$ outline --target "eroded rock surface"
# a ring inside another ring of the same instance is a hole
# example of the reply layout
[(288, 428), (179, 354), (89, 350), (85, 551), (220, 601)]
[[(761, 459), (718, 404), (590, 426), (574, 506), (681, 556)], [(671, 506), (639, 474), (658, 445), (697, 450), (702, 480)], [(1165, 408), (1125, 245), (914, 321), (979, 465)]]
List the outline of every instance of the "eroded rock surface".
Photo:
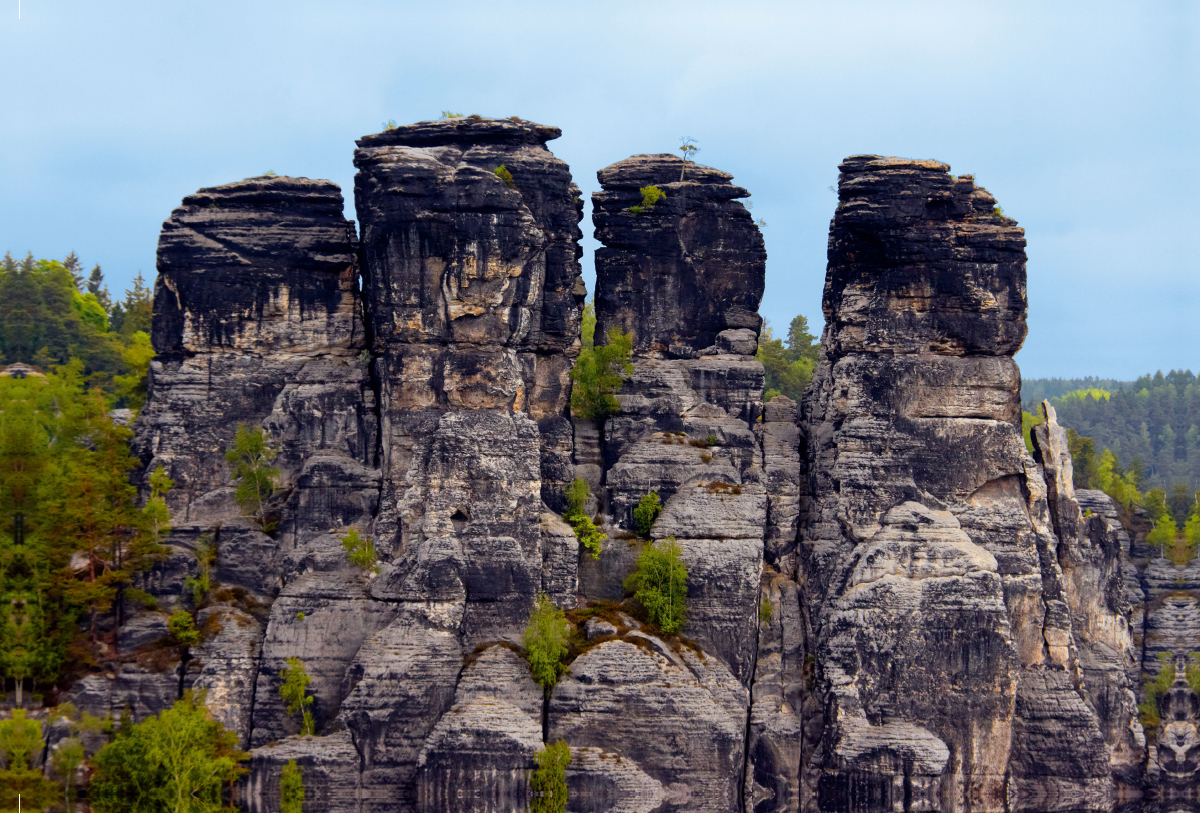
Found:
[(969, 176), (954, 177), (938, 162), (856, 156), (842, 163), (838, 207), (830, 231), (822, 358), (804, 401), (801, 428), (807, 440), (805, 464), (811, 500), (803, 514), (800, 555), (823, 728), (809, 736), (813, 759), (803, 771), (805, 806), (825, 810), (886, 810), (894, 806), (976, 810), (1106, 809), (1112, 803), (1109, 751), (1086, 693), (1045, 485), (1020, 436), (1019, 373), (1011, 358), (1025, 337), (1025, 244), (1023, 232)]
[[(1025, 336), (1025, 235), (985, 191), (937, 162), (858, 156), (845, 160), (830, 238), (822, 360), (803, 402), (763, 398), (764, 369), (756, 359), (766, 256), (761, 236), (729, 174), (666, 155), (638, 155), (600, 171), (593, 216), (597, 237), (597, 338), (613, 327), (634, 333), (633, 372), (617, 395), (622, 410), (599, 425), (570, 415), (570, 368), (580, 349), (580, 191), (546, 145), (559, 130), (525, 121), (471, 116), (396, 128), (360, 139), (355, 156), (360, 243), (334, 184), (298, 178), (260, 177), (197, 192), (170, 216), (160, 243), (150, 400), (137, 425), (137, 449), (149, 472), (161, 464), (173, 478), (171, 556), (145, 578), (161, 606), (134, 615), (116, 637), (127, 663), (79, 682), (70, 697), (93, 712), (153, 714), (193, 687), (254, 754), (241, 799), (252, 812), (278, 810), (281, 768), (294, 759), (304, 772), (308, 808), (359, 813), (525, 810), (537, 753), (558, 738), (571, 745), (568, 809), (580, 813), (690, 811), (1097, 811), (1132, 800), (1148, 784), (1184, 796), (1200, 768), (1197, 704), (1186, 679), (1188, 643), (1200, 627), (1199, 567), (1173, 565), (1125, 533), (1107, 496), (1074, 489), (1065, 435), (1049, 409), (1030, 456), (1021, 437), (1016, 352)], [(674, 639), (613, 605), (645, 544), (675, 539), (689, 568), (688, 626)], [(278, 450), (281, 481), (266, 528), (239, 514), (223, 453), (240, 422), (263, 427)], [(533, 682), (519, 642), (537, 594), (576, 613), (575, 659), (550, 693)], [(577, 476), (592, 485), (587, 509), (608, 535), (599, 560), (584, 554), (562, 515), (564, 486)], [(1177, 668), (1149, 749), (1134, 704), (1140, 668)], [(279, 694), (290, 658), (305, 664), (318, 736), (304, 736)], [(204, 639), (185, 656), (161, 643), (169, 610), (194, 608)], [(192, 608), (193, 550), (203, 534), (218, 548), (212, 593)], [(350, 527), (374, 541), (378, 567), (351, 565), (341, 541)], [(652, 491), (664, 506), (647, 539), (635, 534), (633, 509)], [(663, 196), (643, 206), (647, 186)]]

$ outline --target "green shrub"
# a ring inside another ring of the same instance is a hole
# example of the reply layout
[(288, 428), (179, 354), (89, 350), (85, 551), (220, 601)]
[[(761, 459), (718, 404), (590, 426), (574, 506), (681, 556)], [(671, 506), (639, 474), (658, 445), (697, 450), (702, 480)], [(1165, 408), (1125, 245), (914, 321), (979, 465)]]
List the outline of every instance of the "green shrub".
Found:
[(303, 662), (299, 658), (291, 657), (287, 659), (287, 666), (279, 673), (283, 681), (280, 690), (281, 697), (287, 705), (287, 713), (292, 714), (301, 713), (302, 735), (315, 735), (315, 722), (310, 708), (314, 701), (313, 697), (307, 694), (307, 688), (312, 679), (307, 673)]
[(565, 771), (571, 760), (570, 747), (563, 739), (551, 744), (547, 744), (544, 750), (534, 755), (537, 767), (530, 777), (530, 813), (565, 813), (568, 797), (568, 790), (565, 775)]
[(772, 621), (774, 608), (772, 603), (768, 597), (764, 596), (761, 600), (759, 610), (759, 618), (761, 623), (769, 625)]
[(503, 163), (493, 170), (494, 174), (498, 176), (505, 184), (508, 188), (513, 189), (517, 188), (511, 173)]
[(627, 208), (626, 212), (627, 211), (635, 215), (641, 214), (644, 210), (644, 207), (640, 205), (634, 205)]
[(305, 794), (301, 770), (293, 758), (282, 769), (280, 781), (280, 813), (302, 813)]
[(665, 193), (658, 187), (654, 185), (650, 185), (640, 189), (642, 196), (642, 208), (649, 209), (653, 207), (662, 199), (665, 198)]
[(598, 559), (602, 550), (601, 543), (608, 537), (598, 529), (591, 518), (586, 515), (584, 508), (590, 496), (590, 490), (585, 480), (575, 479), (564, 492), (568, 507), (563, 519), (571, 526), (584, 549), (591, 553), (594, 559)]
[(384, 122), (383, 127), (384, 131), (388, 131), (398, 129), (398, 126), (395, 120), (389, 120), (386, 122)]
[(633, 339), (632, 333), (623, 333), (614, 325), (607, 333), (608, 344), (583, 349), (571, 372), (573, 384), (571, 399), (572, 411), (577, 416), (586, 419), (601, 421), (620, 412), (620, 404), (615, 395), (620, 389), (626, 377), (632, 374), (634, 369), (631, 362)]
[(633, 512), (635, 525), (639, 535), (648, 536), (654, 523), (662, 511), (662, 505), (659, 496), (655, 491), (642, 497)]
[(10, 719), (0, 719), (0, 766), (0, 800), (0, 810), (17, 811), (19, 796), (25, 810), (41, 810), (52, 803), (55, 787), (43, 775), (41, 770), (29, 764), (41, 756), (45, 745), (41, 735), (42, 727), (40, 721), (27, 719), (25, 709), (15, 709)]
[(625, 587), (644, 608), (650, 621), (655, 624), (666, 634), (674, 634), (680, 631), (686, 623), (686, 605), (688, 572), (681, 555), (681, 549), (672, 536), (659, 543), (648, 543), (637, 560), (634, 573), (625, 580)]
[(532, 609), (527, 626), (522, 637), (522, 645), (534, 679), (548, 692), (567, 669), (563, 661), (568, 653), (568, 626), (564, 612), (553, 604), (545, 594), (539, 594)]
[(279, 452), (269, 442), (262, 427), (250, 428), (243, 424), (239, 424), (233, 444), (225, 450), (225, 458), (232, 468), (233, 477), (237, 483), (235, 498), (246, 515), (252, 517), (264, 532), (270, 533), (266, 519), (266, 505), (279, 481), (279, 470), (270, 465)]
[(212, 566), (216, 563), (217, 549), (211, 542), (211, 535), (204, 533), (197, 542), (194, 552), (198, 570), (197, 577), (185, 577), (185, 585), (192, 593), (194, 609), (199, 610), (212, 588), (211, 575)]
[(1158, 674), (1153, 680), (1148, 680), (1145, 687), (1145, 700), (1138, 705), (1141, 722), (1147, 733), (1151, 733), (1157, 729), (1161, 723), (1158, 707), (1158, 697), (1168, 692), (1176, 677), (1176, 670), (1174, 662), (1167, 652), (1158, 653), (1158, 659), (1162, 665)]
[(168, 618), (168, 629), (171, 639), (176, 645), (185, 646), (193, 646), (199, 643), (200, 636), (194, 627), (194, 621), (191, 615), (183, 609), (174, 611)]
[(349, 561), (364, 572), (379, 573), (376, 553), (370, 537), (361, 537), (356, 529), (351, 528), (346, 536), (341, 537), (343, 547), (346, 551)]

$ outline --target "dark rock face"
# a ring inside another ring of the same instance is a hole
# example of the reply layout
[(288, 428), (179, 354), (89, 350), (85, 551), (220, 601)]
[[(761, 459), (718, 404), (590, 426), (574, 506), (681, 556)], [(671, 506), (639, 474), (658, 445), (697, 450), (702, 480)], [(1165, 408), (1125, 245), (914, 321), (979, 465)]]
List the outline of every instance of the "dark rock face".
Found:
[(815, 753), (803, 775), (811, 800), (825, 810), (883, 810), (909, 801), (933, 809), (1010, 810), (1109, 809), (1112, 798), (1108, 747), (1087, 693), (1045, 482), (1019, 437), (1019, 374), (1011, 358), (1025, 336), (1024, 236), (1013, 221), (994, 212), (995, 201), (968, 176), (955, 179), (937, 162), (855, 156), (842, 163), (838, 210), (831, 224), (822, 358), (801, 414), (810, 502), (804, 512), (799, 550), (824, 726), (807, 739)]
[[(751, 682), (755, 675), (765, 528), (775, 498), (795, 500), (795, 477), (765, 478), (763, 443), (763, 368), (752, 356), (757, 349), (758, 305), (764, 284), (765, 252), (759, 231), (738, 199), (749, 193), (730, 185), (727, 173), (688, 164), (684, 183), (678, 181), (683, 162), (669, 156), (635, 156), (599, 172), (603, 190), (594, 196), (594, 222), (604, 247), (597, 252), (597, 338), (611, 326), (634, 333), (633, 373), (618, 395), (622, 411), (599, 427), (575, 421), (577, 475), (591, 482), (609, 537), (598, 562), (585, 556), (580, 565), (580, 591), (588, 598), (618, 598), (644, 542), (629, 537), (638, 500), (653, 490), (664, 507), (650, 534), (654, 540), (676, 539), (689, 570), (687, 636), (702, 650), (674, 649), (660, 638), (637, 631), (622, 631), (577, 659), (551, 696), (548, 717), (550, 739), (562, 737), (588, 758), (570, 777), (571, 791), (583, 799), (581, 810), (738, 810), (741, 803)], [(799, 468), (794, 425), (785, 410), (779, 414), (791, 429), (773, 433), (772, 470)], [(657, 184), (667, 197), (640, 215), (625, 210), (642, 200), (638, 188)]]
[[(565, 164), (545, 149), (558, 130), (524, 121), (464, 117), (397, 128), (360, 139), (355, 155), (360, 244), (334, 184), (298, 178), (254, 178), (190, 195), (165, 224), (160, 244), (150, 401), (137, 423), (137, 449), (149, 471), (162, 464), (174, 478), (172, 556), (146, 578), (161, 607), (135, 615), (118, 633), (122, 651), (151, 647), (184, 597), (196, 539), (208, 532), (218, 545), (217, 590), (197, 616), (206, 636), (184, 664), (157, 671), (134, 663), (79, 681), (71, 698), (88, 710), (155, 714), (190, 686), (206, 690), (208, 708), (254, 752), (242, 800), (255, 813), (278, 810), (281, 767), (296, 759), (313, 809), (381, 813), (525, 810), (530, 776), (544, 741), (570, 743), (569, 810), (591, 813), (673, 811), (1100, 811), (1158, 784), (1161, 798), (1186, 795), (1199, 771), (1196, 701), (1184, 677), (1188, 643), (1200, 627), (1199, 569), (1159, 561), (1124, 531), (1107, 496), (1074, 489), (1065, 435), (1049, 408), (1030, 457), (1020, 436), (1019, 373), (1012, 357), (1025, 336), (1025, 236), (986, 192), (940, 163), (860, 156), (845, 160), (830, 238), (822, 361), (801, 406), (780, 396), (765, 404), (757, 346), (766, 257), (762, 239), (729, 174), (664, 155), (636, 156), (600, 171), (595, 203), (598, 338), (611, 326), (635, 333), (633, 372), (618, 395), (622, 411), (599, 425), (570, 416), (570, 369), (580, 347), (579, 193)], [(677, 540), (689, 570), (687, 627), (676, 641), (618, 611), (580, 623), (580, 652), (548, 695), (533, 681), (518, 644), (538, 593), (562, 607), (624, 596), (623, 582), (647, 541), (632, 534), (634, 507), (653, 490), (664, 505), (649, 537)], [(270, 507), (279, 524), (268, 534), (239, 514), (223, 453), (240, 422), (263, 426), (278, 449), (282, 488)], [(1159, 701), (1162, 725), (1150, 750), (1135, 707), (1136, 640), (1146, 669), (1174, 656), (1178, 679)], [(562, 516), (564, 486), (577, 476), (592, 484), (589, 512), (608, 534), (599, 560), (584, 554)], [(303, 736), (280, 698), (281, 672), (293, 657), (305, 663), (319, 736)], [(351, 526), (375, 541), (378, 571), (351, 566), (341, 540)], [(666, 196), (640, 213), (641, 188), (654, 185)]]
[[(596, 254), (597, 284), (596, 297), (597, 337), (604, 337), (612, 325), (634, 334), (636, 351), (644, 356), (689, 358), (718, 344), (718, 336), (726, 331), (750, 330), (750, 335), (729, 336), (730, 341), (752, 342), (762, 322), (756, 312), (764, 289), (766, 253), (762, 237), (749, 212), (735, 199), (749, 196), (746, 190), (729, 184), (732, 176), (719, 170), (690, 163), (669, 154), (634, 156), (598, 172), (602, 190), (593, 196), (596, 236), (604, 245)], [(641, 214), (630, 213), (629, 207), (642, 204), (641, 187), (657, 186), (666, 196)], [(756, 347), (747, 345), (738, 352), (752, 356)]]
[[(187, 198), (165, 223), (159, 247), (153, 339), (158, 356), (152, 364), (150, 398), (136, 425), (135, 449), (151, 471), (162, 465), (177, 484), (167, 497), (174, 514), (171, 557), (147, 585), (170, 606), (181, 599), (183, 574), (196, 569), (189, 548), (204, 533), (219, 547), (214, 580), (248, 598), (219, 600), (213, 625), (221, 630), (189, 663), (189, 675), (172, 683), (206, 689), (214, 712), (248, 741), (253, 724), (249, 712), (261, 658), (274, 638), (260, 617), (236, 609), (233, 604), (269, 605), (284, 584), (286, 554), (333, 529), (368, 528), (378, 504), (375, 400), (365, 365), (357, 357), (366, 344), (357, 286), (354, 225), (341, 215), (343, 199), (335, 184), (301, 178), (259, 177), (201, 191)], [(273, 509), (283, 517), (275, 537), (261, 533), (236, 505), (224, 450), (233, 440), (238, 423), (263, 427), (276, 445), (283, 489)], [(277, 696), (266, 694), (256, 702), (261, 715), (279, 704)]]
[[(583, 292), (578, 261), (580, 203), (567, 166), (544, 147), (559, 131), (521, 120), (451, 120), (390, 130), (358, 141), (356, 203), (362, 227), (364, 281), (374, 363), (380, 390), (381, 502), (374, 529), (377, 546), (388, 562), (371, 587), (371, 597), (398, 607), (396, 618), (360, 650), (350, 669), (342, 716), (364, 755), (362, 779), (365, 811), (441, 809), (452, 784), (463, 799), (492, 798), (494, 789), (452, 767), (454, 744), (472, 741), (481, 761), (506, 768), (510, 786), (495, 799), (522, 798), (535, 744), (540, 743), (541, 719), (511, 718), (514, 734), (490, 737), (479, 729), (489, 719), (482, 708), (454, 698), (463, 655), (480, 643), (519, 640), (537, 593), (546, 592), (561, 606), (575, 606), (575, 538), (551, 532), (543, 501), (559, 502), (570, 473), (569, 372), (578, 341)], [(439, 726), (439, 719), (458, 701), (464, 727)]]

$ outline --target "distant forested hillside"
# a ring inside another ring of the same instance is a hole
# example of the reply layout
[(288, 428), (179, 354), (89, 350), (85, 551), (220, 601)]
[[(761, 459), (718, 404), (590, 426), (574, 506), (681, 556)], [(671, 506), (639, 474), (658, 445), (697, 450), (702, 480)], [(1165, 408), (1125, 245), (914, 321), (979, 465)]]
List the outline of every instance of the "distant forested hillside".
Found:
[(1090, 377), (1069, 379), (1057, 378), (1026, 379), (1021, 382), (1021, 401), (1025, 411), (1036, 412), (1036, 407), (1042, 400), (1060, 397), (1069, 393), (1082, 390), (1099, 389), (1110, 391), (1131, 386), (1134, 382), (1109, 379)]
[[(1191, 371), (1174, 371), (1143, 376), (1132, 382), (1109, 381), (1097, 378), (1033, 380), (1022, 383), (1025, 430), (1040, 422), (1040, 398), (1048, 396), (1060, 423), (1068, 429), (1077, 486), (1104, 489), (1127, 507), (1141, 504), (1160, 525), (1164, 517), (1170, 517), (1172, 525), (1163, 532), (1168, 537), (1182, 528), (1196, 526), (1187, 538), (1190, 551), (1200, 544), (1200, 432), (1200, 380)], [(1056, 395), (1051, 394), (1071, 383), (1079, 387)]]

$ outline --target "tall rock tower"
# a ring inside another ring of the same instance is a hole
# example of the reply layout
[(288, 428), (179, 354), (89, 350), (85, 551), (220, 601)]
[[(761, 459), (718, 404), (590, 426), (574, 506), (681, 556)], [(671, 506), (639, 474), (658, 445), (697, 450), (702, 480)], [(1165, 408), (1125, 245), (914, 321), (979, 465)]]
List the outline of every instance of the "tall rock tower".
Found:
[(839, 202), (830, 230), (822, 359), (804, 401), (802, 420), (811, 503), (804, 514), (801, 542), (803, 585), (824, 726), (810, 735), (812, 754), (804, 774), (811, 809), (858, 811), (918, 808), (936, 810), (1107, 810), (1111, 803), (1108, 748), (1086, 696), (1043, 478), (1021, 440), (1018, 370), (1012, 358), (1027, 334), (1024, 233), (969, 176), (952, 177), (941, 163), (855, 155), (840, 165)]

